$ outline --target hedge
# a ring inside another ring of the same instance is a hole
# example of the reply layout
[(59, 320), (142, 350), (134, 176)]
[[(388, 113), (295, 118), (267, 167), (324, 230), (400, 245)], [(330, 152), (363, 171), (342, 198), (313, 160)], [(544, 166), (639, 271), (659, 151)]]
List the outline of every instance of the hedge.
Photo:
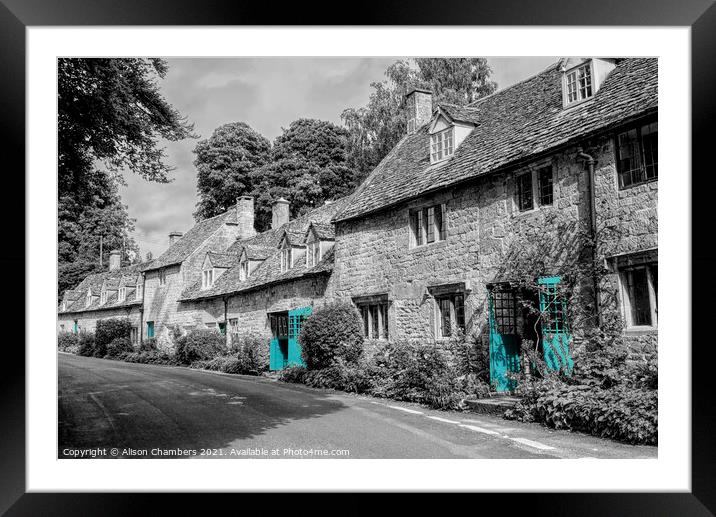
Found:
[(309, 370), (315, 370), (331, 366), (339, 358), (350, 363), (356, 362), (362, 353), (363, 338), (362, 331), (362, 321), (359, 313), (352, 304), (344, 302), (337, 302), (317, 309), (304, 323), (298, 338), (301, 349), (302, 357)]

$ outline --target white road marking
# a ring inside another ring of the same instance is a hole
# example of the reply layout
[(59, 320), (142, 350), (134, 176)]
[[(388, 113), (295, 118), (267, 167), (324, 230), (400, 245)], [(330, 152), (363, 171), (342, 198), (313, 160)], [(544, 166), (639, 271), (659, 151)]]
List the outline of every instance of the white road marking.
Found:
[(423, 412), (410, 409), (397, 406), (386, 406), (393, 409), (395, 409), (400, 410), (406, 412), (414, 414), (420, 414), (420, 415), (424, 414)]
[(460, 427), (463, 427), (469, 429), (473, 431), (482, 433), (490, 435), (499, 435), (499, 433), (495, 431), (490, 430), (475, 426), (470, 425), (460, 424)]
[(519, 443), (541, 450), (554, 450), (555, 447), (550, 446), (531, 440), (524, 438), (515, 438), (511, 437), (510, 439)]
[(433, 416), (427, 416), (427, 418), (446, 423), (455, 424), (459, 424), (459, 422), (457, 421), (450, 420), (439, 417)]

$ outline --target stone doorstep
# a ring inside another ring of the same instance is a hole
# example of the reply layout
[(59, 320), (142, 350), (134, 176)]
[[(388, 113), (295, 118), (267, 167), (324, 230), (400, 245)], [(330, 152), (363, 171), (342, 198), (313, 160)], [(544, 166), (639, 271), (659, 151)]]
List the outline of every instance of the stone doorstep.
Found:
[(469, 411), (480, 414), (490, 414), (498, 416), (502, 416), (505, 410), (512, 408), (520, 401), (520, 397), (504, 395), (500, 395), (482, 399), (466, 399), (465, 402)]

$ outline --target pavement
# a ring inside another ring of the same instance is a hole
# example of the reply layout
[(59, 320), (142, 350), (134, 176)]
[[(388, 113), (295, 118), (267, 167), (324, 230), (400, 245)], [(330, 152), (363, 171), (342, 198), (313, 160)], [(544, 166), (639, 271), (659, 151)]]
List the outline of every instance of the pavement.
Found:
[(59, 353), (58, 434), (58, 458), (88, 457), (127, 458), (167, 457), (258, 458), (501, 458), (657, 458), (657, 447), (627, 445), (578, 433), (550, 430), (540, 425), (508, 421), (496, 416), (433, 410), (418, 405), (287, 384), (267, 378), (223, 374), (187, 368), (136, 364)]

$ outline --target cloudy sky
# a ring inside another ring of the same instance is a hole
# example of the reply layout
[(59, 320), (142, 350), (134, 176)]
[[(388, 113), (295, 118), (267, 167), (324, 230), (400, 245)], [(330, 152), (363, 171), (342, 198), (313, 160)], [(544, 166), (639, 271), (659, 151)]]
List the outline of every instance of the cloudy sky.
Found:
[[(359, 107), (366, 104), (371, 90), (370, 83), (383, 80), (386, 67), (398, 58), (269, 58), (193, 59), (168, 59), (169, 71), (161, 86), (166, 99), (193, 122), (200, 139), (208, 138), (216, 127), (229, 122), (243, 121), (272, 141), (294, 120), (302, 117), (326, 120), (340, 124), (340, 114), (346, 107)], [(149, 251), (156, 257), (167, 248), (169, 232), (176, 230), (186, 232), (193, 224), (193, 213), (197, 202), (196, 179), (192, 152), (198, 140), (189, 139), (181, 142), (166, 142), (166, 150), (169, 164), (176, 168), (171, 184), (149, 183), (132, 174), (126, 174), (127, 186), (121, 189), (122, 197), (136, 223), (135, 237), (143, 256)], [(541, 71), (557, 59), (553, 57), (533, 58), (488, 58), (493, 70), (493, 78), (501, 89)]]

